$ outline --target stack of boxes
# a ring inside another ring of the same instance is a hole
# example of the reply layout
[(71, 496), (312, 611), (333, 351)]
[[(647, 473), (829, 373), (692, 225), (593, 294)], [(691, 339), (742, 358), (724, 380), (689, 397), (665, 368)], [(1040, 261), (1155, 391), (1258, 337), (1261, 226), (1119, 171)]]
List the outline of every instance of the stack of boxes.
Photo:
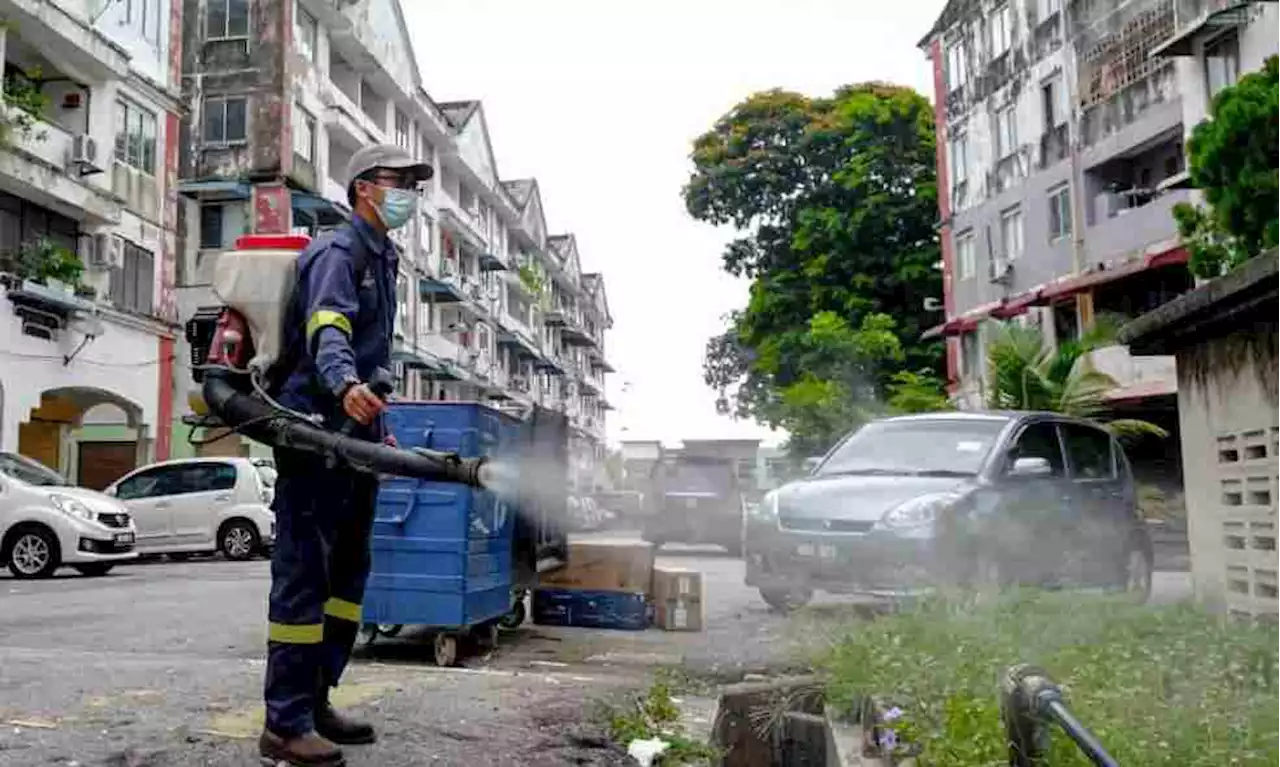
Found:
[(653, 546), (647, 542), (632, 540), (595, 540), (570, 542), (566, 567), (543, 575), (533, 595), (533, 619), (536, 624), (596, 628), (643, 630), (652, 624), (666, 631), (700, 631), (703, 625), (702, 582), (700, 573), (686, 569), (655, 566)]

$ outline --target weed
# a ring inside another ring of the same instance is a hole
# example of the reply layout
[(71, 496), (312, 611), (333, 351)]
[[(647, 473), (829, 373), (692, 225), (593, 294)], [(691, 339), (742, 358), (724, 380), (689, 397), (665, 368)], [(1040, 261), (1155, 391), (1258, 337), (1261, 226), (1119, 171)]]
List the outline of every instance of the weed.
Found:
[(606, 711), (611, 738), (625, 748), (631, 741), (658, 738), (668, 743), (668, 747), (654, 762), (662, 767), (709, 764), (719, 753), (709, 745), (690, 738), (678, 724), (680, 712), (672, 698), (669, 683), (660, 676), (643, 695), (633, 698), (630, 706)]
[[(984, 602), (939, 599), (879, 620), (848, 624), (822, 661), (831, 678), (829, 692), (833, 703), (850, 708), (863, 694), (876, 696), (897, 708), (892, 737), (917, 749), (921, 767), (1007, 763), (1007, 741), (1001, 723), (998, 695), (1000, 673), (1024, 661), (1042, 667), (1063, 687), (1070, 707), (1122, 764), (1159, 766), (1275, 765), (1280, 757), (1277, 741), (1277, 629), (1272, 625), (1248, 624), (1203, 612), (1194, 606), (1147, 607), (1112, 598), (1026, 593)], [(1056, 730), (1048, 761), (1056, 767), (1082, 767), (1089, 762)]]

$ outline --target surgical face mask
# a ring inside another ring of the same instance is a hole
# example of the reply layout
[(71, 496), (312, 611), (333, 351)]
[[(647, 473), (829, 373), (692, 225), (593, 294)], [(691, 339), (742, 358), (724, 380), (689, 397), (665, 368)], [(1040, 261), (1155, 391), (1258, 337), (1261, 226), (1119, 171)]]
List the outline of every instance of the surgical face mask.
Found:
[(383, 225), (390, 229), (396, 229), (405, 225), (410, 220), (417, 194), (409, 190), (390, 188), (384, 188), (382, 202), (376, 208)]

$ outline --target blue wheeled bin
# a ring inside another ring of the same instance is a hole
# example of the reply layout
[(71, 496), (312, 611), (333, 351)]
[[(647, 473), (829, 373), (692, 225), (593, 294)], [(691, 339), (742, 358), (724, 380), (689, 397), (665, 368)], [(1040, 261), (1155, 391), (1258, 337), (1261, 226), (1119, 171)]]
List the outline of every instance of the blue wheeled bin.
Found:
[[(376, 508), (371, 543), (372, 564), (363, 605), (363, 619), (371, 640), (381, 627), (395, 627), (383, 633), (395, 633), (405, 624), (432, 628), (436, 663), (446, 666), (456, 663), (461, 638), (472, 635), (483, 645), (496, 642), (498, 622), (510, 611), (513, 585), (513, 536), (517, 514), (513, 503), (490, 492), (454, 484), (390, 477), (381, 482)], [(477, 402), (413, 402), (389, 403), (385, 423), (402, 448), (422, 447), (458, 453), (462, 457), (517, 455), (520, 421)]]

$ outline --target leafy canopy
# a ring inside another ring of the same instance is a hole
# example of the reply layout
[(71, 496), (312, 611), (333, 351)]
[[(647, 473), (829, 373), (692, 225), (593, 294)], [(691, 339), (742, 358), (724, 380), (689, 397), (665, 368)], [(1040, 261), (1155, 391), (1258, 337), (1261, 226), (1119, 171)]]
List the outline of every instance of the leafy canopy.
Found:
[(1203, 190), (1207, 206), (1203, 207), (1182, 203), (1174, 207), (1174, 215), (1181, 235), (1189, 247), (1191, 271), (1198, 277), (1213, 279), (1280, 241), (1280, 197), (1278, 193), (1280, 92), (1277, 57), (1271, 56), (1261, 71), (1246, 75), (1238, 83), (1222, 90), (1212, 101), (1209, 119), (1196, 126), (1188, 143), (1190, 177), (1195, 186)]
[(936, 188), (932, 108), (924, 98), (910, 89), (875, 82), (839, 88), (830, 98), (812, 98), (779, 89), (756, 93), (733, 108), (693, 143), (693, 173), (682, 193), (689, 213), (698, 221), (733, 227), (738, 233), (722, 254), (724, 271), (753, 280), (747, 307), (729, 316), (727, 332), (708, 342), (704, 371), (705, 381), (720, 392), (721, 410), (790, 431), (792, 452), (819, 453), (877, 408), (897, 372), (934, 367), (941, 357), (942, 344), (918, 340), (932, 319), (922, 310), (923, 299), (942, 293), (936, 230)]

